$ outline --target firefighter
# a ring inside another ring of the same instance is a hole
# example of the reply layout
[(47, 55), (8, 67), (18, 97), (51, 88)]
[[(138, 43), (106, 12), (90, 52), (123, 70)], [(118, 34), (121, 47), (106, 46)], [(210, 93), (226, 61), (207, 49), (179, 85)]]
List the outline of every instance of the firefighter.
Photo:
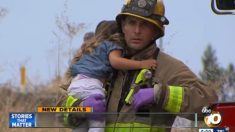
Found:
[[(135, 75), (140, 71), (119, 71), (110, 92), (109, 99), (107, 106), (107, 112), (114, 113), (120, 113), (116, 115), (110, 115), (106, 117), (107, 127), (105, 132), (135, 132), (139, 131), (144, 132), (155, 132), (170, 131), (170, 128), (166, 129), (163, 127), (171, 127), (176, 116), (174, 113), (183, 112), (187, 112), (198, 113), (200, 117), (202, 107), (214, 102), (217, 101), (217, 97), (213, 88), (209, 87), (206, 83), (202, 82), (185, 64), (171, 56), (159, 50), (159, 49), (156, 45), (155, 41), (164, 35), (165, 27), (169, 22), (164, 14), (165, 12), (164, 5), (162, 0), (126, 0), (121, 12), (116, 16), (116, 20), (124, 36), (128, 51), (128, 57), (137, 60), (142, 60), (156, 57), (158, 64), (157, 68), (153, 70), (152, 82), (153, 86), (148, 87), (146, 86), (139, 89), (133, 96), (132, 103), (128, 104), (125, 103), (125, 99), (129, 91)], [(157, 112), (167, 112), (170, 114), (150, 114)], [(137, 112), (143, 112), (146, 114), (134, 114)]]
[[(109, 89), (107, 105), (97, 97), (93, 96), (84, 100), (82, 104), (89, 104), (97, 112), (108, 112), (106, 119), (106, 125), (105, 132), (160, 132), (169, 131), (175, 119), (176, 115), (175, 113), (184, 112), (198, 113), (199, 118), (202, 107), (214, 102), (217, 101), (217, 97), (213, 88), (209, 87), (206, 83), (202, 82), (185, 64), (171, 56), (159, 50), (159, 49), (156, 45), (155, 41), (164, 35), (165, 27), (169, 22), (165, 15), (164, 5), (162, 0), (125, 0), (125, 2), (121, 12), (116, 16), (116, 20), (120, 29), (124, 36), (127, 52), (126, 57), (135, 60), (157, 59), (158, 64), (157, 68), (151, 68), (153, 78), (149, 79), (148, 85), (138, 86), (134, 92), (133, 96), (129, 99), (130, 88), (132, 88), (132, 84), (140, 72), (141, 71), (131, 71), (119, 70), (112, 84)], [(165, 112), (169, 114), (156, 114), (156, 113)]]

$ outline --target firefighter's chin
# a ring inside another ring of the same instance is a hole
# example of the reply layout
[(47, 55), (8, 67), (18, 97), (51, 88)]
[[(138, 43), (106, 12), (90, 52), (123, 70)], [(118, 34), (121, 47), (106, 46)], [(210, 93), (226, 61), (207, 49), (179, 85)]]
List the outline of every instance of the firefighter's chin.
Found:
[(141, 40), (131, 40), (128, 45), (130, 49), (136, 50), (137, 51), (142, 50), (145, 46)]

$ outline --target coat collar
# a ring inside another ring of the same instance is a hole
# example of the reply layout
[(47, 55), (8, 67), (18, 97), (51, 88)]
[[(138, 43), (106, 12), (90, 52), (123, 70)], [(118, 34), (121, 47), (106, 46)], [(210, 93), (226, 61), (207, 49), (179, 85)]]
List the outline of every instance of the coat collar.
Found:
[(155, 42), (154, 44), (152, 44), (150, 45), (140, 52), (137, 53), (132, 56), (131, 59), (138, 60), (142, 60), (152, 58), (156, 57), (155, 56), (156, 51), (160, 49), (156, 46)]

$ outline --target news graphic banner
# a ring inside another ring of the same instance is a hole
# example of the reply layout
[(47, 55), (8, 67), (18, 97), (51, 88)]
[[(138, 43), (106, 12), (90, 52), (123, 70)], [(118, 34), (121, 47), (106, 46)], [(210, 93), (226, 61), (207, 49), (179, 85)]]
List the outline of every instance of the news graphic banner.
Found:
[(35, 128), (36, 126), (36, 114), (34, 113), (10, 113), (9, 116), (9, 127), (12, 128)]
[[(200, 122), (204, 123), (201, 125), (198, 119), (198, 113), (160, 113), (158, 112), (154, 113), (150, 112), (126, 113), (114, 113), (116, 112), (110, 113), (107, 112), (103, 113), (93, 113), (92, 108), (90, 107), (37, 107), (34, 112), (13, 112), (9, 113), (9, 127), (12, 128), (60, 128), (69, 127), (65, 125), (64, 118), (69, 113), (73, 113), (79, 116), (84, 117), (85, 121), (87, 116), (91, 114), (95, 115), (96, 114), (103, 116), (107, 119), (108, 118), (115, 118), (119, 115), (126, 116), (138, 116), (147, 117), (145, 116), (163, 117), (167, 118), (173, 115), (181, 117), (189, 117), (194, 120), (189, 123), (182, 123), (176, 127), (181, 128), (192, 128), (196, 129), (200, 132), (225, 132), (230, 131), (235, 132), (235, 103), (218, 103), (211, 106), (206, 106), (202, 108), (202, 114), (204, 114), (204, 120)], [(172, 127), (171, 124), (167, 125), (168, 124), (163, 124), (159, 126), (158, 124), (150, 123), (154, 125), (151, 127), (161, 127), (163, 128), (168, 127)]]
[(217, 103), (213, 104), (210, 106), (206, 106), (202, 108), (202, 114), (204, 114), (204, 122), (210, 129), (199, 129), (199, 132), (235, 132), (235, 102), (230, 102), (226, 103)]
[(228, 130), (230, 129), (227, 128), (200, 128), (198, 132), (233, 132)]
[[(9, 114), (9, 127), (12, 128), (65, 128), (70, 127), (64, 123), (64, 118), (67, 113), (73, 113), (79, 116), (85, 117), (89, 116), (89, 114), (95, 115), (96, 116), (98, 114), (105, 117), (106, 118), (116, 118), (118, 114), (119, 115), (126, 116), (137, 116), (135, 115), (142, 116), (157, 116), (166, 117), (172, 116), (172, 114), (180, 115), (189, 117), (189, 116), (195, 119), (195, 124), (190, 123), (188, 124), (183, 124), (179, 127), (197, 127), (197, 114), (195, 113), (151, 113), (147, 112), (131, 113), (115, 113), (117, 112), (110, 113), (104, 112), (106, 113), (93, 113), (91, 107), (37, 107), (34, 112), (29, 113), (23, 112), (19, 113), (15, 112), (16, 113), (12, 112)], [(172, 126), (166, 125), (162, 126), (163, 127), (170, 127)], [(159, 125), (155, 125), (157, 126), (151, 126), (154, 127), (159, 127)], [(86, 117), (85, 120), (83, 121), (86, 121)]]
[(36, 112), (13, 112), (9, 113), (9, 128), (28, 128), (47, 127), (64, 127), (63, 122), (63, 113), (86, 113), (90, 113), (92, 112), (92, 108), (90, 107), (37, 107)]
[(76, 112), (92, 112), (92, 108), (90, 107), (38, 107), (37, 110), (37, 112), (69, 112), (67, 113)]

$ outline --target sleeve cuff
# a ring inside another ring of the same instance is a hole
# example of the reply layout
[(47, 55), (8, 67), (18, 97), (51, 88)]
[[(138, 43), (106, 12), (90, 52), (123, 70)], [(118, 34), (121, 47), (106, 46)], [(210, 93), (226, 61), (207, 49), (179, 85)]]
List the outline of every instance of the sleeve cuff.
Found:
[(159, 84), (155, 84), (154, 87), (154, 101), (157, 105), (159, 102), (161, 90), (161, 85)]

